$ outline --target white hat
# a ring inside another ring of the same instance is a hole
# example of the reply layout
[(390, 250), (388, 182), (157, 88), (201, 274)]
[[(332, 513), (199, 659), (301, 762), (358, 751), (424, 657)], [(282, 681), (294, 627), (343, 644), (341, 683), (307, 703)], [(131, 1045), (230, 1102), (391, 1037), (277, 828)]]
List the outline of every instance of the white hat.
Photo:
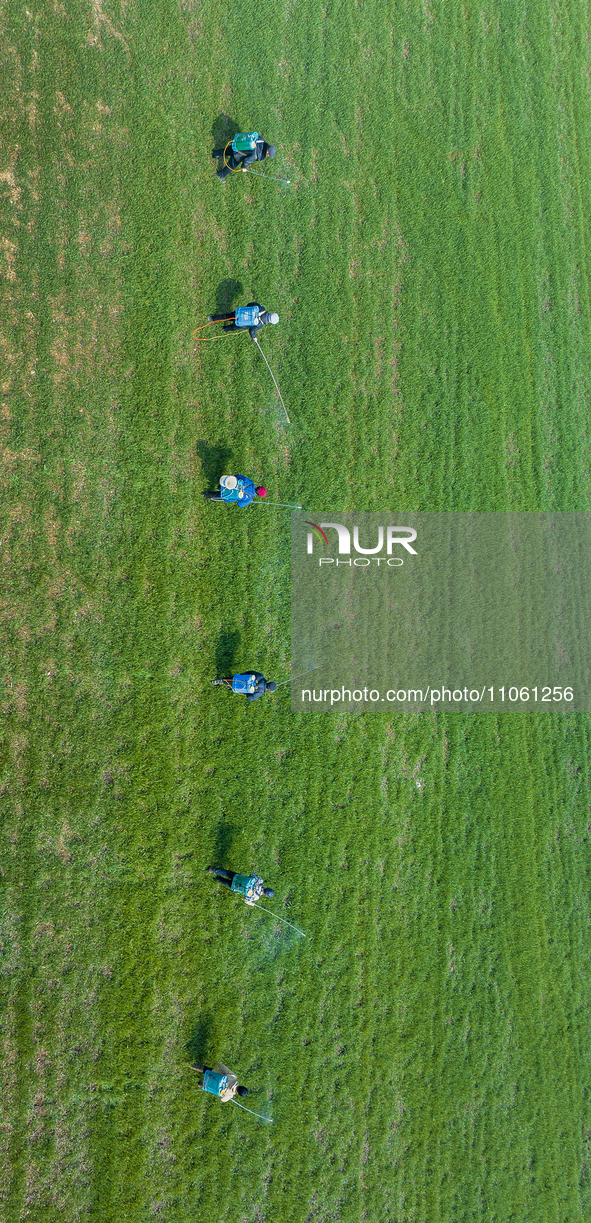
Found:
[(272, 313), (270, 317), (270, 320), (271, 324), (277, 324), (279, 321), (279, 317), (277, 313)]
[(221, 486), (226, 488), (231, 491), (236, 488), (237, 482), (237, 478), (233, 475), (222, 475), (219, 482)]

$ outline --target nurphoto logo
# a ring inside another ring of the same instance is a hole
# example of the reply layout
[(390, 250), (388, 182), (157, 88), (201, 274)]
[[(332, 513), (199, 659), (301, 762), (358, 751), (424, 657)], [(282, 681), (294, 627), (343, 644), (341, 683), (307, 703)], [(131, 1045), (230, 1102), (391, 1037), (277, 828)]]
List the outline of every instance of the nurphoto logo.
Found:
[(339, 558), (323, 556), (319, 557), (319, 565), (344, 565), (360, 567), (366, 567), (372, 563), (371, 558), (375, 558), (378, 567), (384, 559), (389, 567), (401, 567), (404, 563), (404, 557), (393, 555), (394, 545), (401, 547), (410, 555), (416, 556), (418, 552), (411, 546), (417, 537), (417, 531), (411, 527), (400, 527), (388, 525), (386, 529), (386, 556), (381, 556), (384, 546), (384, 527), (379, 524), (377, 528), (378, 536), (376, 546), (364, 547), (359, 541), (359, 526), (353, 526), (353, 547), (358, 556), (351, 560), (351, 533), (348, 527), (340, 523), (332, 522), (313, 523), (306, 520), (306, 524), (313, 529), (307, 533), (307, 555), (314, 555), (314, 537), (329, 548), (331, 543), (324, 531), (331, 529), (337, 532)]

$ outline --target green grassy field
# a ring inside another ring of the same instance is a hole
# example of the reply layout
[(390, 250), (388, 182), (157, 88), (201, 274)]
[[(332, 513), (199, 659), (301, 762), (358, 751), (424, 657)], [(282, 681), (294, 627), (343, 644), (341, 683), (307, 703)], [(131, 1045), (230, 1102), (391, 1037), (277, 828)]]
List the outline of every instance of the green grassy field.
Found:
[[(6, 0), (1, 19), (2, 104), (0, 109), (2, 708), (2, 974), (0, 1220), (225, 1220), (229, 1223), (532, 1221), (568, 1223), (589, 1218), (590, 803), (591, 723), (586, 715), (291, 715), (288, 689), (253, 706), (208, 686), (214, 673), (251, 665), (280, 680), (290, 671), (289, 516), (262, 504), (243, 513), (204, 503), (201, 494), (225, 468), (265, 480), (271, 499), (304, 501), (309, 510), (590, 510), (589, 397), (591, 388), (589, 12), (585, 3), (403, 4), (221, 3), (78, 2), (28, 9)], [(279, 312), (282, 323), (261, 338), (292, 417), (288, 428), (261, 357), (243, 336), (196, 348), (191, 333), (213, 310), (253, 298)], [(221, 132), (256, 127), (279, 147), (272, 170), (293, 180), (290, 189), (244, 176), (221, 186), (209, 154)], [(204, 871), (208, 863), (258, 870), (275, 889), (275, 910), (307, 931), (305, 941), (226, 894)], [(251, 1089), (248, 1106), (273, 1118), (272, 1127), (203, 1095), (190, 1063), (223, 1059)]]

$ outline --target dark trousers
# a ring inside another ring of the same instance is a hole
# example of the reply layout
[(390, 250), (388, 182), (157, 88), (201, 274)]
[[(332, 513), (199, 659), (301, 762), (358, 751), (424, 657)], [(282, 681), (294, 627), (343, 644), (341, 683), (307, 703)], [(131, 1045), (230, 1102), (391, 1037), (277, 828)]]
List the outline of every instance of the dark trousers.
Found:
[(204, 490), (203, 494), (205, 498), (215, 501), (224, 501), (220, 493), (205, 491)]
[(220, 883), (231, 888), (232, 882), (236, 872), (224, 870), (218, 867), (214, 872)]
[[(237, 167), (245, 157), (245, 153), (237, 153), (232, 149), (230, 141), (230, 146), (226, 153), (226, 162), (233, 168), (237, 168)], [(223, 157), (224, 153), (224, 147), (212, 150), (212, 157)]]
[(215, 322), (219, 321), (221, 322), (225, 322), (229, 321), (235, 323), (235, 311), (230, 311), (230, 314), (226, 311), (223, 315), (221, 314), (210, 316), (210, 321)]
[(230, 314), (218, 315), (211, 316), (211, 321), (214, 322), (220, 321), (225, 323), (223, 330), (227, 332), (232, 331), (240, 331), (245, 329), (243, 328), (239, 328), (235, 322), (235, 312), (231, 312)]
[[(240, 167), (245, 158), (244, 155), (236, 154), (230, 147), (225, 154), (225, 163), (218, 171), (218, 176), (224, 180), (227, 176)], [(224, 157), (224, 148), (212, 150), (212, 156)]]

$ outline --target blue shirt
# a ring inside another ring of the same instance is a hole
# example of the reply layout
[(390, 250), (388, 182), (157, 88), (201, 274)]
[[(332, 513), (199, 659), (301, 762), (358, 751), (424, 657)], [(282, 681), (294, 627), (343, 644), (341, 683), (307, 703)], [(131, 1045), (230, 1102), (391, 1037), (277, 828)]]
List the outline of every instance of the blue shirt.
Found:
[(220, 492), (223, 501), (227, 503), (236, 503), (240, 506), (247, 506), (252, 502), (256, 494), (256, 487), (253, 481), (242, 475), (236, 475), (237, 483), (235, 488), (230, 490), (220, 486)]

